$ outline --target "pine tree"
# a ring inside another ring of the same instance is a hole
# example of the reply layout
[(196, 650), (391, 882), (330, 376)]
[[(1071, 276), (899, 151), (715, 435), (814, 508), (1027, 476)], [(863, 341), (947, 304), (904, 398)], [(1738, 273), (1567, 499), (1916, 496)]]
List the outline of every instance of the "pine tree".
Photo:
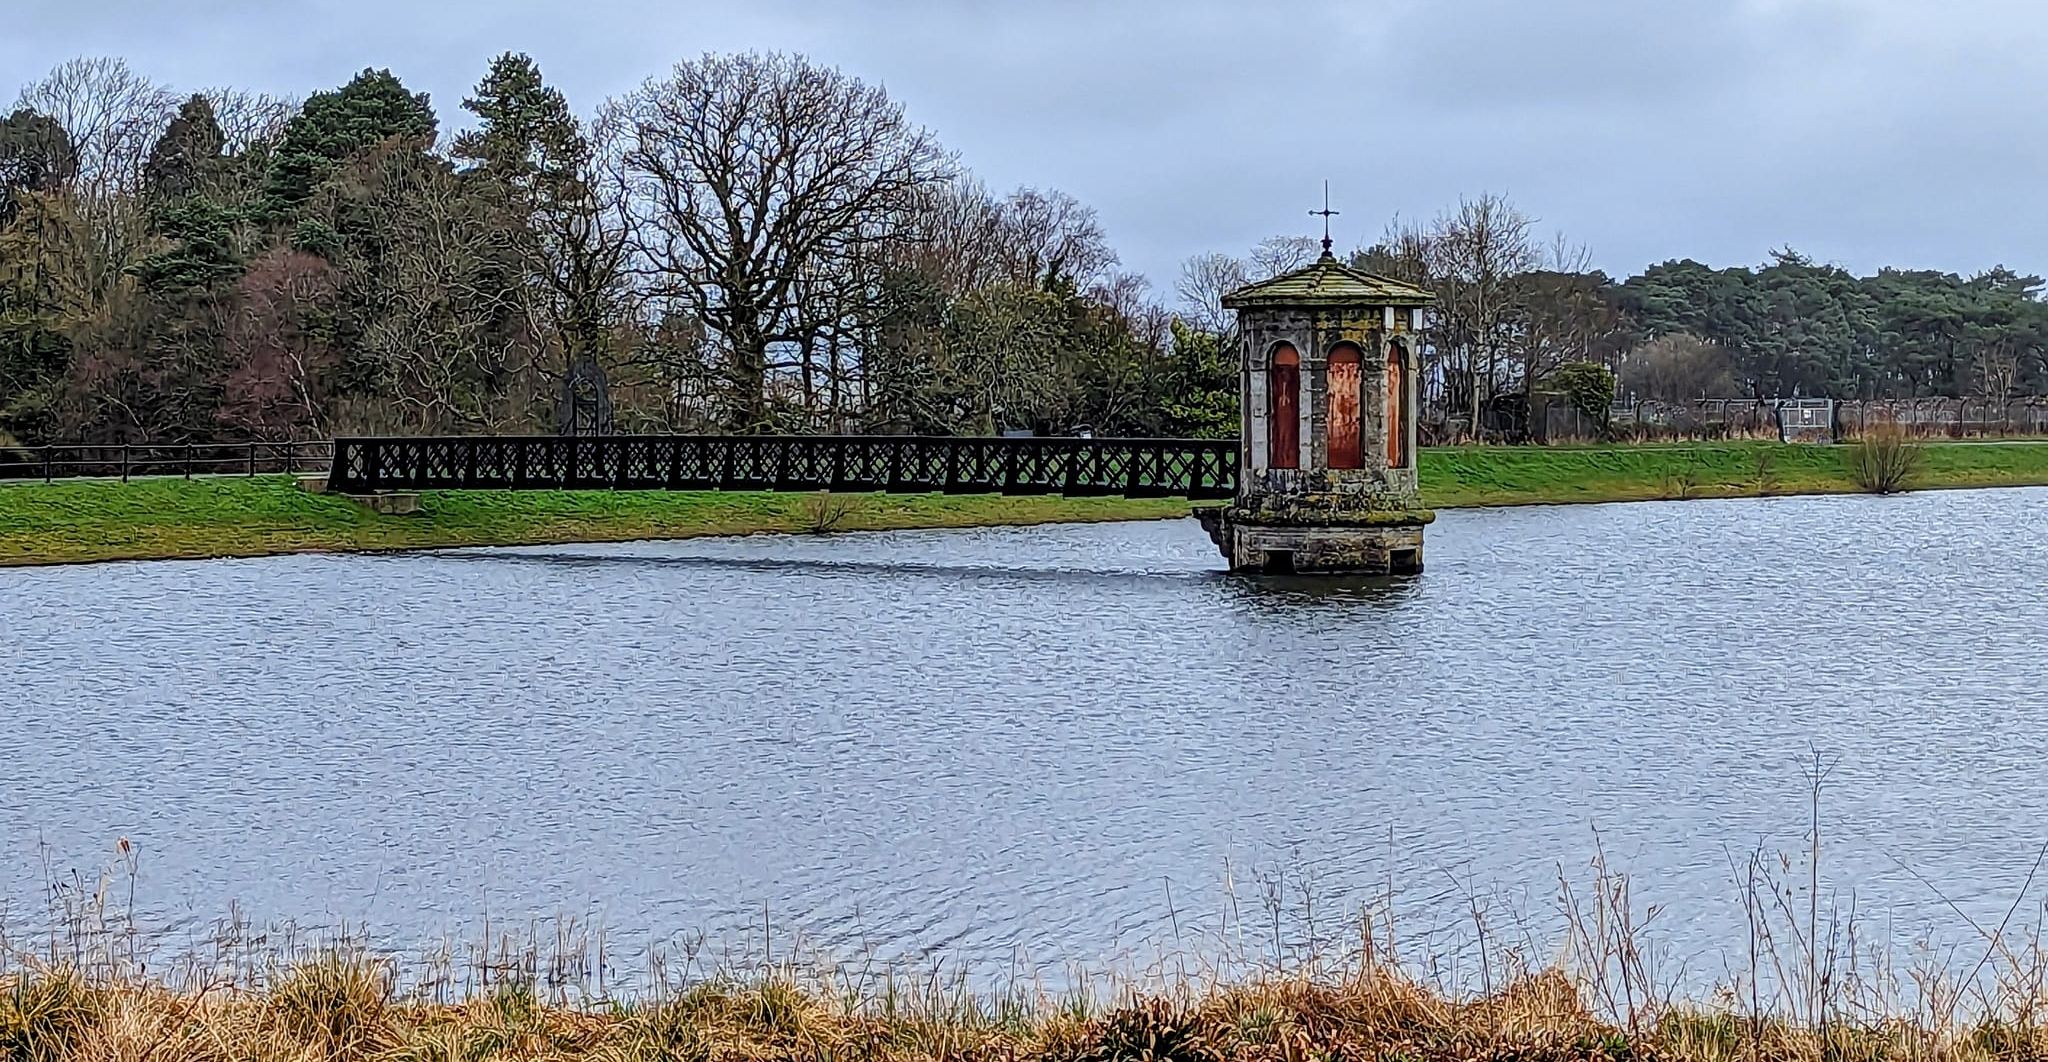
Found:
[(463, 172), (473, 191), (492, 204), (511, 235), (521, 287), (534, 293), (532, 305), (550, 322), (563, 376), (601, 377), (597, 361), (605, 352), (619, 304), (616, 291), (624, 261), (624, 240), (588, 181), (593, 151), (562, 93), (545, 83), (537, 65), (525, 54), (507, 53), (496, 58), (464, 107), (481, 120), (479, 127), (458, 137), (453, 155), (469, 164)]
[(55, 119), (23, 107), (0, 121), (0, 226), (5, 226), (15, 219), (21, 206), (19, 198), (23, 194), (55, 191), (76, 176), (78, 163), (77, 152), (67, 131)]
[(144, 168), (145, 187), (151, 199), (162, 202), (194, 194), (222, 165), (225, 136), (216, 118), (211, 101), (204, 94), (195, 94), (184, 103), (152, 150)]
[(422, 149), (431, 145), (439, 127), (427, 93), (410, 93), (389, 70), (365, 70), (341, 89), (313, 94), (287, 126), (284, 137), (273, 155), (265, 184), (265, 211), (272, 219), (285, 220), (311, 197), (316, 187), (337, 165), (378, 144), (394, 139), (416, 141)]
[(538, 66), (525, 54), (506, 53), (495, 59), (473, 95), (462, 106), (481, 119), (481, 126), (458, 137), (454, 156), (474, 164), (471, 170), (519, 189), (531, 197), (555, 197), (570, 189), (589, 156), (589, 146), (561, 91), (545, 84)]

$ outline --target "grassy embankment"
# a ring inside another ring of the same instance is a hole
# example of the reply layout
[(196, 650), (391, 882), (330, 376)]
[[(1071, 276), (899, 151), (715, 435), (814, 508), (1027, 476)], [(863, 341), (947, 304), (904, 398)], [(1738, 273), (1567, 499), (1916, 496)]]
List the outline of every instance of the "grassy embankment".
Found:
[[(427, 492), (418, 515), (395, 517), (375, 514), (342, 499), (305, 493), (285, 477), (0, 485), (0, 565), (124, 559), (243, 556), (305, 551), (347, 551), (627, 540), (810, 530), (878, 530), (1162, 518), (1185, 515), (1188, 505), (1180, 501), (966, 496), (863, 496), (822, 501), (815, 495), (753, 493)], [(1636, 447), (1462, 448), (1423, 451), (1421, 473), (1425, 502), (1437, 508), (1856, 491), (1840, 448), (1735, 443)], [(2048, 485), (2048, 444), (1928, 444), (1913, 486), (1930, 487)]]

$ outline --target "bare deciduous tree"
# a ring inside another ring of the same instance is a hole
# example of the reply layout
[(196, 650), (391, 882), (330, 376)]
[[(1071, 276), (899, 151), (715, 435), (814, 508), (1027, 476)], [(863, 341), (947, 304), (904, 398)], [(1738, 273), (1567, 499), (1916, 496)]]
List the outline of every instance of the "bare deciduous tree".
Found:
[(749, 55), (705, 57), (684, 63), (613, 104), (610, 114), (624, 140), (621, 153), (638, 253), (653, 292), (680, 299), (727, 347), (728, 425), (747, 430), (764, 424), (771, 348), (806, 341), (828, 323), (796, 296), (800, 285), (901, 237), (900, 217), (919, 195), (950, 177), (951, 163), (930, 133), (910, 122), (884, 91), (798, 56)]
[(396, 141), (349, 165), (324, 184), (313, 206), (334, 225), (371, 234), (369, 240), (340, 257), (341, 293), (357, 310), (362, 329), (352, 354), (375, 372), (392, 411), (380, 428), (419, 432), (498, 429), (516, 420), (532, 402), (530, 367), (538, 344), (518, 278), (518, 252), (514, 235), (464, 189), (447, 162)]
[(1306, 236), (1275, 236), (1263, 240), (1253, 248), (1249, 258), (1249, 277), (1253, 280), (1263, 280), (1303, 267), (1314, 261), (1321, 253), (1320, 241)]
[(1511, 328), (1512, 380), (1526, 397), (1564, 365), (1573, 362), (1608, 362), (1612, 340), (1619, 327), (1618, 315), (1606, 296), (1607, 276), (1592, 270), (1589, 250), (1558, 235), (1544, 248), (1539, 268), (1521, 275), (1515, 285), (1520, 311)]
[(223, 423), (258, 438), (281, 439), (316, 437), (327, 434), (331, 377), (340, 357), (316, 325), (329, 313), (336, 294), (334, 270), (317, 256), (279, 248), (253, 264), (221, 308), (226, 317), (223, 340), (227, 371), (222, 404), (218, 414)]
[(1718, 346), (1690, 335), (1673, 334), (1654, 339), (1630, 352), (1622, 361), (1618, 382), (1623, 389), (1642, 399), (1678, 403), (1706, 397), (1723, 397), (1738, 393), (1733, 360)]
[(1013, 280), (1041, 284), (1056, 276), (1084, 286), (1103, 279), (1119, 258), (1108, 245), (1095, 211), (1064, 192), (1023, 188), (1013, 193), (999, 208), (997, 242), (982, 252), (998, 256)]
[(1434, 345), (1440, 357), (1451, 407), (1465, 409), (1476, 432), (1487, 400), (1499, 390), (1504, 367), (1510, 362), (1519, 303), (1516, 288), (1522, 277), (1541, 265), (1540, 249), (1532, 235), (1534, 221), (1501, 196), (1490, 193), (1461, 201), (1456, 209), (1438, 218), (1426, 238), (1428, 272), (1437, 300), (1433, 308)]
[(1247, 267), (1243, 261), (1226, 254), (1213, 252), (1192, 257), (1183, 262), (1175, 290), (1184, 309), (1184, 319), (1193, 326), (1204, 331), (1221, 334), (1232, 325), (1232, 314), (1222, 306), (1222, 297), (1248, 282)]
[(181, 102), (174, 92), (136, 73), (123, 60), (107, 58), (79, 58), (63, 62), (42, 79), (24, 87), (16, 104), (56, 119), (69, 133), (77, 154), (76, 186), (86, 199), (103, 203), (138, 187), (150, 150)]
[(223, 134), (225, 151), (236, 154), (259, 146), (273, 144), (281, 139), (287, 125), (300, 108), (302, 102), (293, 98), (227, 87), (208, 89), (203, 93), (212, 104), (215, 118)]

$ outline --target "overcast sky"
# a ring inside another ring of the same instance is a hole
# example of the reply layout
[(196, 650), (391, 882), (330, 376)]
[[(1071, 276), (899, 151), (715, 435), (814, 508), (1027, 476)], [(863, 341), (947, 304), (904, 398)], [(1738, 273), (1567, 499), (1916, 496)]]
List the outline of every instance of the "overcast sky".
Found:
[(800, 50), (885, 87), (993, 187), (1059, 187), (1097, 208), (1122, 259), (1168, 292), (1181, 259), (1210, 249), (1239, 253), (1264, 235), (1312, 232), (1321, 179), (1332, 180), (1340, 246), (1370, 241), (1393, 215), (1429, 217), (1465, 195), (1494, 190), (1590, 248), (1598, 265), (1622, 275), (1664, 258), (1693, 257), (1719, 265), (1757, 262), (1784, 244), (1860, 272), (1891, 263), (1968, 272), (1996, 264), (2048, 271), (2044, 106), (2048, 84), (2048, 2), (2029, 0), (1172, 0), (883, 2), (423, 0), (3, 0), (0, 95), (75, 55), (114, 55), (181, 89), (225, 84), (297, 95), (340, 84), (365, 66), (387, 67), (434, 99), (446, 129), (466, 118), (458, 103), (495, 53), (528, 51), (582, 113), (682, 59), (707, 51)]

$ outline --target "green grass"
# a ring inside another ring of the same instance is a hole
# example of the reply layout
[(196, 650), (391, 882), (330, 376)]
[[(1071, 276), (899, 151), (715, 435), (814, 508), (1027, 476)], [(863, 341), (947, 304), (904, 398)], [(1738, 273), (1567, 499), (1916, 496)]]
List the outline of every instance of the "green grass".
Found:
[[(814, 496), (803, 494), (690, 492), (434, 491), (422, 493), (420, 514), (383, 516), (340, 497), (304, 492), (290, 477), (65, 482), (0, 486), (0, 565), (127, 559), (248, 556), (311, 551), (366, 551), (465, 546), (611, 541), (812, 530)], [(1184, 517), (1187, 502), (1155, 499), (900, 495), (858, 495), (836, 531), (959, 527)]]
[[(806, 494), (686, 492), (425, 492), (417, 516), (380, 516), (342, 498), (306, 493), (287, 477), (17, 483), (0, 487), (0, 565), (128, 559), (246, 556), (305, 551), (350, 551), (627, 540), (812, 530), (816, 501)], [(1636, 447), (1458, 448), (1425, 450), (1420, 457), (1424, 502), (1435, 508), (1856, 491), (1839, 448), (1732, 443)], [(1165, 518), (1187, 514), (1183, 500), (864, 494), (836, 524), (835, 530), (883, 530)], [(1915, 487), (2048, 485), (2048, 443), (1945, 443), (1926, 446)]]
[[(1764, 495), (1849, 493), (1859, 491), (1844, 459), (1848, 448), (1736, 442), (1637, 446), (1537, 447), (1469, 447), (1423, 450), (1419, 469), (1425, 502), (1436, 508), (1500, 505), (1607, 502), (1699, 497), (1751, 497)], [(2048, 485), (2048, 443), (1930, 443), (1923, 446), (1920, 469), (1910, 485), (1919, 489), (2002, 486)]]

